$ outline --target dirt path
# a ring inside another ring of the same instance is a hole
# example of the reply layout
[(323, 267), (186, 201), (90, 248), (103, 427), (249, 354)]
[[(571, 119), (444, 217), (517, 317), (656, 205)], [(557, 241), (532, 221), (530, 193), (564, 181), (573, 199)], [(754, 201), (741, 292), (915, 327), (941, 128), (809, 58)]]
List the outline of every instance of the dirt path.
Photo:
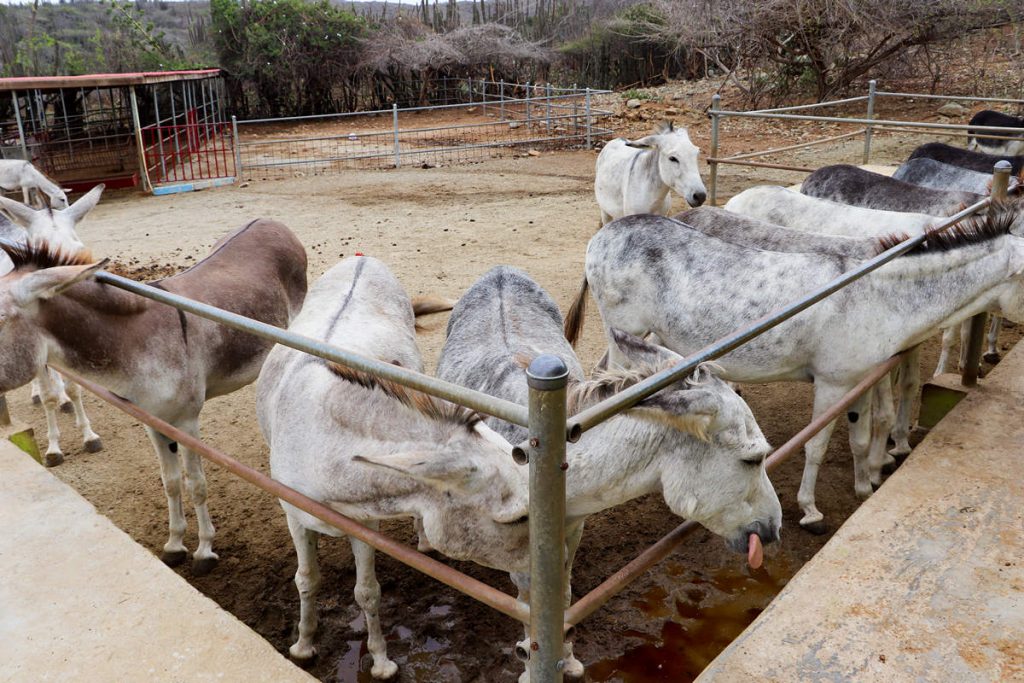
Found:
[[(593, 152), (575, 152), (432, 170), (352, 171), (340, 175), (254, 183), (239, 187), (159, 198), (125, 194), (106, 197), (80, 232), (98, 255), (115, 257), (139, 277), (160, 276), (200, 259), (219, 236), (256, 216), (272, 217), (292, 226), (309, 250), (311, 280), (342, 257), (359, 251), (385, 260), (412, 294), (431, 293), (456, 297), (494, 264), (512, 264), (526, 269), (565, 309), (579, 283), (586, 242), (597, 227), (598, 214), (592, 195)], [(744, 627), (827, 538), (810, 536), (795, 525), (800, 516), (795, 499), (802, 463), (796, 458), (772, 476), (783, 504), (786, 527), (781, 544), (769, 552), (765, 570), (750, 575), (718, 538), (699, 532), (685, 547), (579, 627), (575, 645), (592, 681), (687, 680)], [(379, 554), (378, 573), (383, 589), (382, 617), (391, 655), (400, 665), (399, 681), (513, 681), (521, 669), (510, 650), (522, 631), (513, 622)], [(272, 498), (209, 466), (210, 507), (218, 532), (215, 546), (223, 561), (210, 577), (194, 578), (187, 567), (177, 570), (187, 580), (251, 626), (283, 652), (292, 641), (299, 606), (292, 580), (295, 562), (281, 509)], [(70, 416), (60, 416), (68, 462), (54, 471), (142, 544), (157, 553), (166, 538), (166, 511), (157, 462), (139, 425), (90, 397), (87, 406), (107, 448), (100, 454), (82, 453)], [(312, 672), (323, 680), (367, 681), (362, 619), (352, 597), (354, 577), (347, 543), (327, 539), (320, 544), (324, 578), (320, 600), (319, 657)], [(679, 522), (657, 498), (649, 497), (593, 517), (588, 523), (575, 569), (574, 591), (581, 596)], [(204, 439), (266, 472), (268, 452), (257, 430), (252, 386), (208, 404), (201, 423)], [(744, 392), (769, 440), (777, 446), (801, 428), (810, 417), (810, 385), (744, 386)], [(817, 498), (830, 523), (837, 524), (856, 507), (844, 428), (839, 427), (821, 474)], [(761, 182), (783, 182), (786, 176), (729, 170), (722, 174), (724, 194)], [(597, 315), (590, 316), (579, 353), (586, 367), (595, 362), (602, 347)], [(445, 318), (439, 315), (420, 340), (425, 359), (432, 366), (442, 345)], [(26, 387), (12, 395), (12, 412), (46, 433), (41, 411), (30, 406)], [(452, 564), (510, 592), (506, 576), (468, 564)], [(395, 523), (385, 528), (401, 539), (411, 540), (410, 525)], [(935, 343), (925, 353), (926, 371), (935, 363)], [(192, 512), (186, 544), (196, 544)]]

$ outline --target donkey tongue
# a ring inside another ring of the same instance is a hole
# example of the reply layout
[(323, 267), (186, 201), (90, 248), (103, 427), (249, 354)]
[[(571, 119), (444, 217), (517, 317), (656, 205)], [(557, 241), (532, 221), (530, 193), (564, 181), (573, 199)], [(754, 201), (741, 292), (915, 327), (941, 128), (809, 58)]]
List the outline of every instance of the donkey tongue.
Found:
[(748, 563), (751, 568), (758, 569), (762, 565), (763, 557), (763, 549), (760, 537), (755, 533), (750, 533), (748, 541)]

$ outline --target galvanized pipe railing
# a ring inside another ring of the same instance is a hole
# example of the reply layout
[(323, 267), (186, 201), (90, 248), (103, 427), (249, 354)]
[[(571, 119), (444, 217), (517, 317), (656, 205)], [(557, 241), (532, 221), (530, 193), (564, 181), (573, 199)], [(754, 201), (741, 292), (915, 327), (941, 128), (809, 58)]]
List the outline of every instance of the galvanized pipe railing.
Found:
[[(701, 363), (715, 359), (731, 351), (764, 332), (778, 325), (849, 284), (863, 277), (923, 243), (928, 237), (927, 232), (900, 243), (822, 286), (798, 300), (710, 344), (673, 367), (662, 371), (573, 416), (567, 423), (567, 434), (570, 441), (576, 441), (583, 432), (592, 428), (609, 417), (622, 411), (662, 389), (682, 379)], [(992, 198), (986, 198), (951, 216), (934, 228), (934, 232), (944, 230), (991, 204)]]
[(420, 373), (338, 348), (318, 340), (283, 329), (117, 275), (101, 271), (94, 276), (96, 280), (239, 330), (350, 367), (374, 374), (406, 386), (462, 405), (520, 426), (528, 426), (529, 420), (526, 407)]

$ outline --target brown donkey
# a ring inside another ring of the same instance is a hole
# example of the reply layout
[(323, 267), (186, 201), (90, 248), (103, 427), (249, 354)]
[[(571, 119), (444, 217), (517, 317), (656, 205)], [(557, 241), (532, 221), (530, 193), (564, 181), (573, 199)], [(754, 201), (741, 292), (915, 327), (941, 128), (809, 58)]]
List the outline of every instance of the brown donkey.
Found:
[[(82, 374), (188, 433), (198, 436), (200, 412), (206, 400), (230, 393), (254, 381), (272, 344), (262, 339), (89, 279), (104, 263), (92, 263), (89, 254), (68, 255), (41, 242), (30, 246), (2, 247), (16, 267), (0, 279), (0, 392), (10, 391), (29, 382), (43, 362)], [(183, 273), (150, 284), (156, 287), (280, 327), (286, 327), (302, 305), (307, 290), (305, 249), (291, 231), (280, 223), (259, 218), (218, 241), (210, 255)], [(206, 483), (200, 457), (161, 435), (146, 428), (158, 456), (169, 509), (169, 537), (161, 559), (170, 566), (180, 564), (187, 557), (183, 539), (186, 526), (182, 501), (182, 460), (197, 518), (199, 543), (193, 557), (193, 572), (207, 574), (219, 559), (212, 549), (214, 530), (207, 507)]]

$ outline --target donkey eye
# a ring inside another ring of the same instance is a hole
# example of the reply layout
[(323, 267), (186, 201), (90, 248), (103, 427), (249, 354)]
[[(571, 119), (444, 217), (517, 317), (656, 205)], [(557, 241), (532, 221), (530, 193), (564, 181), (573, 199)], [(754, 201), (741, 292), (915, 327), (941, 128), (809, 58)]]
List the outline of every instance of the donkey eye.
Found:
[(674, 163), (678, 163), (678, 159), (674, 156), (670, 156), (669, 159), (669, 161)]
[(753, 467), (757, 467), (761, 466), (764, 462), (766, 456), (762, 456), (757, 458), (751, 459), (743, 459), (742, 462), (747, 465)]
[(528, 520), (528, 514), (510, 522), (508, 523), (511, 524), (519, 524), (526, 523)]

